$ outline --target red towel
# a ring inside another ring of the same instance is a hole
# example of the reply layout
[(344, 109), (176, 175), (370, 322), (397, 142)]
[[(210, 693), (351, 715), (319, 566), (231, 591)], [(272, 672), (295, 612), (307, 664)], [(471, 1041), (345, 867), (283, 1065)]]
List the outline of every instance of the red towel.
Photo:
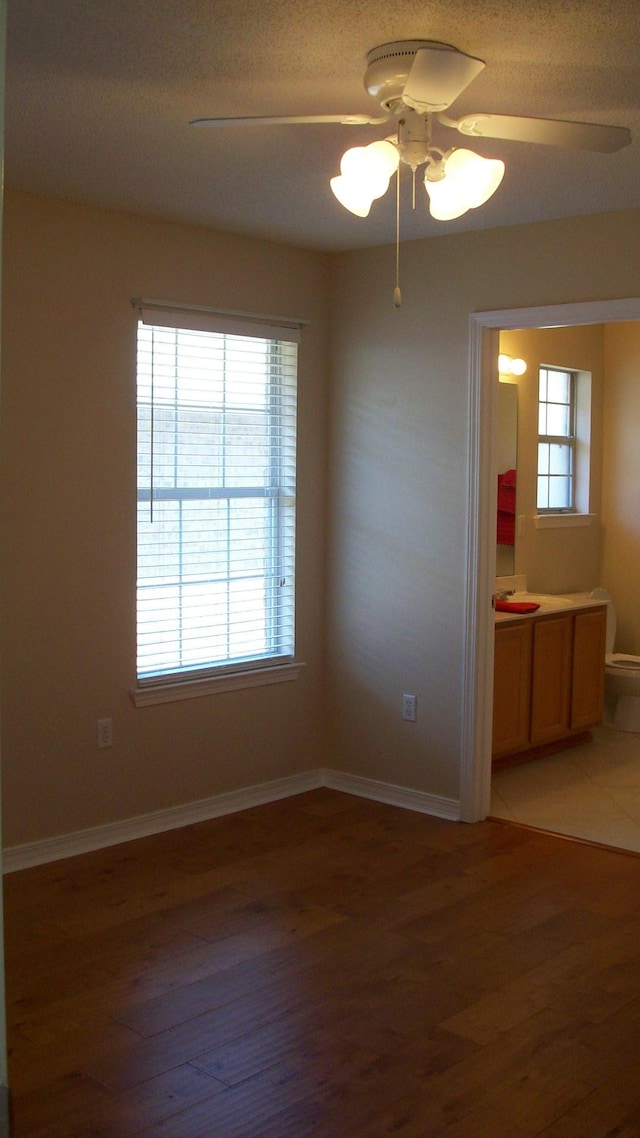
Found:
[(537, 603), (531, 602), (513, 602), (498, 600), (495, 601), (495, 607), (496, 611), (518, 613), (530, 613), (536, 611), (541, 606)]
[(516, 469), (510, 469), (498, 476), (497, 505), (498, 509), (497, 518), (497, 532), (496, 539), (498, 544), (515, 546), (515, 520), (516, 498)]

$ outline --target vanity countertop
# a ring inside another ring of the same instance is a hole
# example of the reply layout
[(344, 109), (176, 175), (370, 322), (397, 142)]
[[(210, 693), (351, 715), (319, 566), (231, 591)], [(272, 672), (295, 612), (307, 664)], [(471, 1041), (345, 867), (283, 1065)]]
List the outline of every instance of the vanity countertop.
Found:
[(538, 601), (541, 607), (530, 613), (495, 611), (495, 623), (511, 622), (517, 620), (523, 620), (537, 617), (595, 607), (601, 607), (605, 605), (605, 601), (594, 597), (589, 593), (578, 593), (558, 595), (521, 592), (507, 598), (507, 601), (519, 602)]

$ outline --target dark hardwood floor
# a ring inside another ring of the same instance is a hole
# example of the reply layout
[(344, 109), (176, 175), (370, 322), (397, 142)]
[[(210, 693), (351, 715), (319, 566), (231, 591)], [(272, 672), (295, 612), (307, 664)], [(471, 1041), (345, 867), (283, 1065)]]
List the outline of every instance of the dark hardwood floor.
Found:
[(206, 823), (14, 874), (5, 878), (10, 1069), (15, 1138), (378, 1138), (534, 1138), (637, 1138), (640, 1134), (640, 859), (493, 821), (467, 827), (326, 790), (321, 790)]

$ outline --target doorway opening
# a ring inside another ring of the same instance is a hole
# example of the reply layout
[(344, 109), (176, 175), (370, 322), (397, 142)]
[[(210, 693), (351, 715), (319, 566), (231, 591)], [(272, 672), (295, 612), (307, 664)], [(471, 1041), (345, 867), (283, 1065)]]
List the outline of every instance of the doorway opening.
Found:
[(495, 574), (495, 514), (498, 350), (500, 331), (610, 323), (640, 320), (640, 298), (617, 299), (475, 313), (470, 316), (469, 395), (469, 439), (468, 536), (466, 574), (465, 651), (463, 723), (460, 793), (460, 816), (463, 821), (472, 822), (485, 819), (489, 810), (491, 783), (491, 728), (492, 722), (494, 617), (491, 603)]

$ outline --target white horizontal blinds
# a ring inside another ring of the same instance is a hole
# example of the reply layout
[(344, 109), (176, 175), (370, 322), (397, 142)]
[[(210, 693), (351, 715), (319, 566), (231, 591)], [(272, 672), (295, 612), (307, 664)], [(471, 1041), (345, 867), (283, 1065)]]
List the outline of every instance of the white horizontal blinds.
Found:
[(180, 315), (173, 326), (156, 310), (153, 324), (138, 324), (138, 677), (143, 680), (164, 679), (169, 675), (282, 662), (294, 655), (294, 598), (297, 346), (292, 340), (254, 334), (242, 335), (180, 327)]

